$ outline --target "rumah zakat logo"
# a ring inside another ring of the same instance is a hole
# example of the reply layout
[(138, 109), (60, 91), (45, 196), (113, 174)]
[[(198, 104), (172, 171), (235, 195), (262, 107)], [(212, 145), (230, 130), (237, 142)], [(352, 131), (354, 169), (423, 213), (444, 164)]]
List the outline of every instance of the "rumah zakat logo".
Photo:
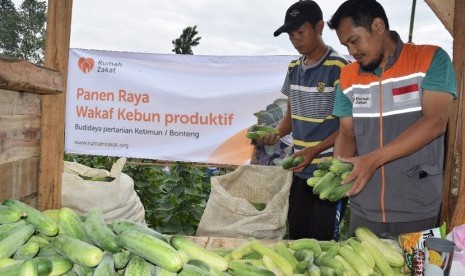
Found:
[(94, 65), (94, 59), (92, 58), (88, 58), (81, 57), (78, 61), (78, 66), (81, 71), (85, 74), (90, 72), (93, 69)]

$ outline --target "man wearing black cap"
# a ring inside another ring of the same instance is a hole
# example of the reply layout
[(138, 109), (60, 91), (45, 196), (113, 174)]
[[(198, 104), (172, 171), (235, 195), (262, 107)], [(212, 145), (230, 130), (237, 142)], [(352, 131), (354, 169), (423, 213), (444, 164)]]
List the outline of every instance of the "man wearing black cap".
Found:
[(331, 115), (334, 102), (336, 88), (339, 83), (339, 74), (342, 67), (347, 63), (346, 59), (324, 43), (322, 36), (324, 24), (321, 8), (313, 1), (297, 1), (286, 10), (284, 24), (273, 33), (275, 37), (284, 32), (288, 33), (290, 41), (301, 56), (290, 63), (281, 92), (288, 97), (288, 105), (287, 112), (277, 125), (280, 135), (270, 135), (260, 140), (262, 144), (270, 145), (275, 144), (280, 138), (292, 132), (294, 151), (294, 156), (304, 156), (304, 162), (292, 169), (294, 174), (290, 193), (288, 218), (290, 239), (311, 238), (322, 240), (338, 239), (338, 226), (346, 205), (346, 199), (341, 202), (331, 202), (327, 200), (320, 200), (318, 196), (313, 194), (312, 187), (308, 186), (306, 182), (316, 169), (316, 164), (324, 158), (332, 158), (332, 150), (339, 127), (338, 120)]

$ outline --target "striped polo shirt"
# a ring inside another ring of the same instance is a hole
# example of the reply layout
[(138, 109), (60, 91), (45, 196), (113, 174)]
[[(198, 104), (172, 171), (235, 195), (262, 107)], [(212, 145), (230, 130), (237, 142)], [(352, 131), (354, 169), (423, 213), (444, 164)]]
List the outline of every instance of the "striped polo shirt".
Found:
[[(339, 84), (339, 77), (341, 68), (347, 64), (347, 60), (341, 55), (328, 46), (328, 51), (320, 61), (314, 65), (308, 66), (303, 64), (304, 56), (292, 61), (289, 65), (287, 74), (281, 92), (288, 97), (290, 101), (292, 122), (292, 134), (294, 146), (294, 150), (298, 151), (306, 147), (315, 146), (339, 128), (338, 119), (332, 116), (332, 112), (334, 104), (336, 88)], [(320, 154), (303, 172), (296, 174), (300, 177), (305, 179), (311, 176), (316, 167), (316, 163), (323, 157), (332, 157), (332, 148)]]

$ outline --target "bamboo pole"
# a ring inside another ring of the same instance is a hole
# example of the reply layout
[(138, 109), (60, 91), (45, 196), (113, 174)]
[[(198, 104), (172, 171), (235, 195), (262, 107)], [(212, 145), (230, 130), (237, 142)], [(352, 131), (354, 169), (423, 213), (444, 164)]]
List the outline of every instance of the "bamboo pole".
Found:
[(72, 8), (73, 0), (48, 0), (47, 22), (45, 52), (45, 61), (44, 66), (58, 71), (63, 74), (63, 93), (56, 95), (48, 95), (43, 97), (42, 102), (41, 135), (41, 148), (37, 207), (39, 210), (59, 208), (61, 205), (61, 184), (63, 163), (64, 147), (65, 107), (66, 94), (67, 74), (69, 51)]

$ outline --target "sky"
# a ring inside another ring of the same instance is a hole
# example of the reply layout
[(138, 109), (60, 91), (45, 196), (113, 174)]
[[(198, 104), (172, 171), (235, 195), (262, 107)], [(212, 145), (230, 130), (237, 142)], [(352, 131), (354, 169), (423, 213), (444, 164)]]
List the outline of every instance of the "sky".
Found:
[[(290, 43), (286, 32), (275, 38), (272, 33), (284, 23), (285, 10), (297, 0), (235, 0), (231, 1), (213, 0), (138, 0), (134, 1), (120, 0), (74, 0), (72, 18), (70, 47), (88, 49), (166, 54), (173, 54), (172, 40), (178, 38), (186, 27), (197, 25), (197, 30), (201, 39), (199, 45), (192, 48), (195, 55), (245, 56), (254, 55), (293, 55), (298, 54)], [(416, 9), (413, 33), (413, 42), (417, 44), (435, 44), (441, 46), (452, 56), (452, 37), (427, 4), (420, 0), (416, 4)], [(385, 7), (391, 29), (397, 31), (406, 43), (408, 39), (412, 1), (404, 0), (377, 0)], [(316, 0), (322, 9), (325, 23), (329, 19), (343, 0)], [(323, 40), (342, 54), (347, 54), (346, 48), (341, 45), (335, 33), (325, 25)], [(22, 0), (12, 0), (18, 6)]]

